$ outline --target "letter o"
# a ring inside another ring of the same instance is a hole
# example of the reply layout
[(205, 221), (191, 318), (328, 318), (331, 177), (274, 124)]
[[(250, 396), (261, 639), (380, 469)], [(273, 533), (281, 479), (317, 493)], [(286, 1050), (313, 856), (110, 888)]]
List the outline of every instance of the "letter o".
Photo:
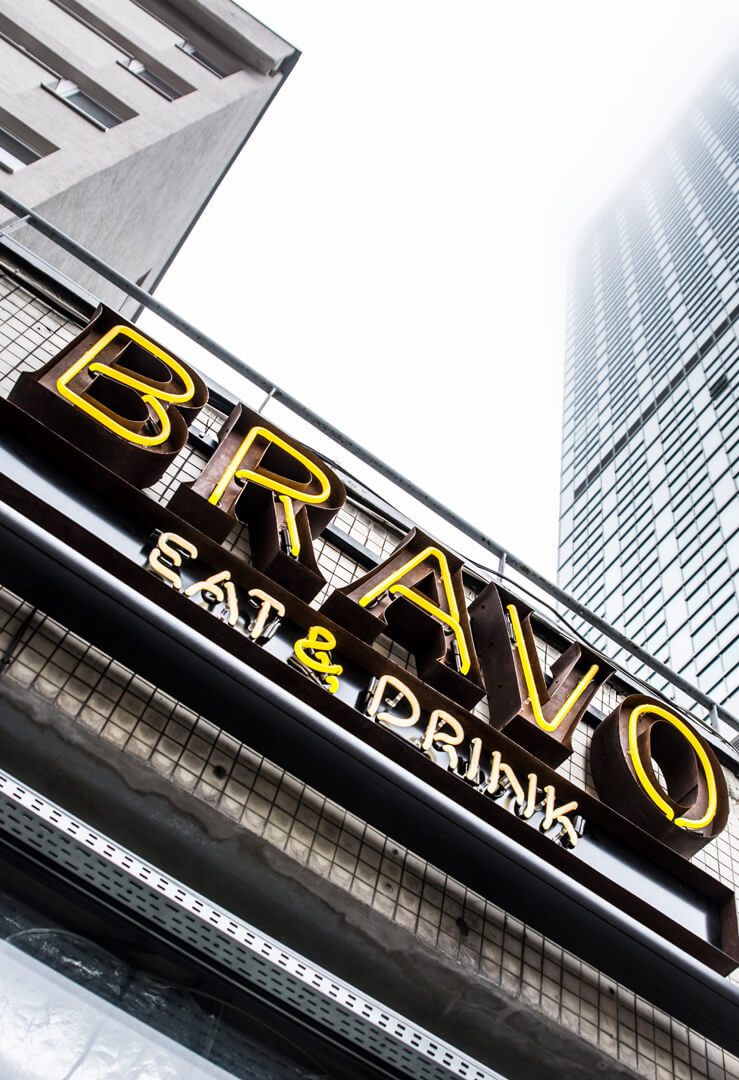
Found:
[(643, 695), (629, 695), (595, 731), (591, 745), (591, 769), (598, 794), (603, 801), (674, 850), (689, 857), (720, 833), (726, 825), (728, 814), (728, 794), (722, 769), (711, 747), (692, 727), (661, 703)]

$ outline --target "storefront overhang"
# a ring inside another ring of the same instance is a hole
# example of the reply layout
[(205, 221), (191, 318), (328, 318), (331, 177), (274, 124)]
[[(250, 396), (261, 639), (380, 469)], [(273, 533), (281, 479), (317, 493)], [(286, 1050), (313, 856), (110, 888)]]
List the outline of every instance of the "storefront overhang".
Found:
[(18, 884), (19, 870), (31, 868), (32, 893), (53, 889), (56, 897), (54, 919), (59, 920), (64, 898), (73, 903), (78, 919), (96, 921), (103, 912), (110, 937), (122, 935), (115, 922), (130, 923), (142, 946), (162, 959), (174, 952), (243, 995), (256, 1000), (286, 1033), (293, 1027), (330, 1046), (331, 1052), (350, 1064), (351, 1074), (369, 1080), (375, 1077), (415, 1078), (419, 1080), (504, 1080), (503, 1076), (298, 953), (146, 861), (9, 775), (0, 771), (0, 857), (4, 862), (3, 886)]
[[(195, 709), (212, 714), (214, 689), (217, 685), (218, 719), (224, 728), (435, 863), (573, 952), (734, 1053), (739, 1051), (735, 1021), (739, 988), (648, 928), (617, 905), (609, 902), (470, 812), (464, 806), (352, 733), (337, 726), (323, 713), (234, 656), (209, 637), (171, 615), (90, 556), (99, 536), (84, 555), (70, 539), (96, 516), (92, 506), (72, 520), (70, 497), (52, 482), (33, 494), (7, 479), (3, 481), (0, 520), (4, 583)], [(15, 457), (15, 470), (22, 474), (29, 464)]]

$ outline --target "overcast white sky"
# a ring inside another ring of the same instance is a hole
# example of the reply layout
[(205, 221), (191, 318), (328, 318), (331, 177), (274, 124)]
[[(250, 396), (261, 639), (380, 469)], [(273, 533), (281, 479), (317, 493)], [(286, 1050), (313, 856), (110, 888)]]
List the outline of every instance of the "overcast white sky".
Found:
[[(304, 53), (160, 288), (161, 299), (552, 579), (555, 575), (566, 273), (577, 233), (670, 125), (739, 39), (739, 4), (734, 0), (645, 0), (606, 4), (598, 0), (458, 0), (454, 5), (428, 0), (245, 0), (243, 6)], [(297, 432), (283, 412), (265, 414)]]

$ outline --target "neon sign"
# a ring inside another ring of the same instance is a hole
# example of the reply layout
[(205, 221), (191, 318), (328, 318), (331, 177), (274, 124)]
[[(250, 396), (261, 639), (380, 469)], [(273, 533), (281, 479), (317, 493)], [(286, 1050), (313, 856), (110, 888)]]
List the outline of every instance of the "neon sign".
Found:
[[(469, 789), (506, 807), (563, 847), (574, 851), (587, 816), (573, 786), (552, 772), (572, 751), (572, 737), (595, 695), (614, 673), (607, 661), (580, 642), (571, 643), (553, 665), (547, 681), (537, 656), (530, 607), (500, 585), (488, 584), (468, 608), (463, 592), (461, 559), (415, 528), (382, 563), (346, 587), (334, 590), (317, 610), (305, 608), (325, 584), (312, 545), (345, 501), (345, 489), (336, 474), (312, 452), (241, 404), (223, 424), (215, 451), (195, 482), (179, 485), (168, 506), (180, 525), (160, 529), (143, 555), (148, 571), (190, 603), (205, 609), (252, 646), (279, 654), (286, 665), (386, 730), (393, 732)], [(90, 325), (40, 371), (20, 376), (9, 400), (127, 483), (144, 488), (157, 480), (184, 445), (188, 425), (208, 398), (202, 380), (181, 361), (103, 308)], [(697, 731), (661, 701), (640, 695), (627, 697), (595, 731), (589, 756), (599, 800), (677, 853), (689, 857), (721, 832), (729, 815), (725, 778), (713, 750)], [(391, 637), (413, 653), (421, 688), (371, 647), (381, 633)], [(242, 566), (220, 546), (237, 521), (247, 524), (253, 558)], [(491, 720), (486, 725), (469, 711), (486, 696)], [(347, 690), (349, 669), (361, 685)], [(510, 739), (518, 747), (516, 763), (510, 757)], [(206, 538), (211, 553), (205, 561), (202, 550)]]

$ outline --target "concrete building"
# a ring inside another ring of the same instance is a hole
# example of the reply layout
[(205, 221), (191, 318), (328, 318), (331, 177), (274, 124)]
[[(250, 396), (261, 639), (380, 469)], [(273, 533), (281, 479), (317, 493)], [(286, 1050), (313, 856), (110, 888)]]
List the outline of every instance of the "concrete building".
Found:
[(563, 441), (559, 584), (731, 711), (739, 713), (739, 398), (739, 60), (735, 57), (716, 76), (679, 125), (589, 227), (576, 253), (570, 296)]
[[(4, 191), (43, 214), (49, 221), (149, 291), (153, 291), (180, 246), (297, 59), (297, 51), (230, 0), (110, 0), (19, 0), (3, 4), (0, 14), (0, 177)], [(55, 248), (53, 262), (85, 285), (94, 281), (88, 270)], [(48, 255), (52, 249), (39, 234), (22, 228), (14, 235), (36, 251)], [(113, 286), (97, 284), (103, 299), (120, 304), (126, 300)], [(0, 209), (0, 228), (9, 215)]]

